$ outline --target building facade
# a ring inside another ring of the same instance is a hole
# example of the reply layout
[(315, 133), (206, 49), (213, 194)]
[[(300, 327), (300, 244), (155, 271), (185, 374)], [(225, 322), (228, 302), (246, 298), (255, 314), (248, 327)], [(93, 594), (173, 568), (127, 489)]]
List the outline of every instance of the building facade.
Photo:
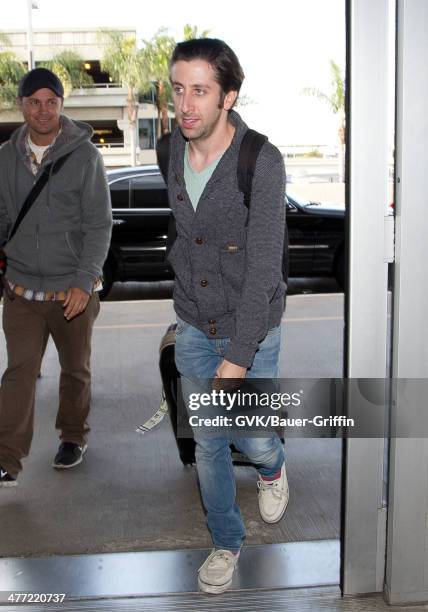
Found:
[[(73, 119), (85, 121), (93, 127), (94, 131), (93, 141), (100, 150), (105, 160), (106, 167), (111, 168), (129, 165), (131, 160), (130, 141), (130, 129), (126, 109), (127, 90), (118, 83), (114, 83), (108, 73), (102, 71), (101, 64), (105, 46), (100, 35), (100, 30), (80, 28), (35, 30), (33, 34), (33, 48), (36, 65), (50, 60), (56, 55), (64, 51), (73, 51), (83, 58), (85, 70), (93, 78), (93, 84), (79, 89), (73, 89), (69, 96), (65, 98), (64, 107), (65, 114)], [(155, 152), (157, 110), (153, 91), (139, 98), (137, 137), (137, 159), (139, 164), (148, 164), (157, 162)], [(8, 140), (11, 134), (22, 122), (21, 113), (16, 109), (0, 110), (0, 144)], [(23, 63), (27, 63), (27, 32), (23, 30), (3, 31), (11, 43), (8, 47)], [(136, 37), (136, 28), (107, 28), (121, 33), (128, 37)], [(171, 122), (174, 115), (171, 111)]]

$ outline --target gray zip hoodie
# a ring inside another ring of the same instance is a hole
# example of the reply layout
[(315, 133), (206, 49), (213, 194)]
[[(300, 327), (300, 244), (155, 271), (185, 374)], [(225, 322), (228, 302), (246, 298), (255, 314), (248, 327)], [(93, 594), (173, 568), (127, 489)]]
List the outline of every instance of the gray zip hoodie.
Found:
[[(102, 157), (90, 140), (93, 130), (88, 124), (61, 116), (62, 129), (35, 178), (32, 172), (25, 150), (27, 131), (26, 123), (16, 130), (9, 141), (0, 148), (0, 243), (8, 257), (7, 277), (12, 282), (34, 291), (51, 291), (66, 290), (71, 287), (79, 287), (88, 293), (92, 292), (94, 281), (101, 276), (111, 237), (112, 216), (109, 191)], [(71, 153), (59, 171), (50, 175), (48, 182), (24, 219), (14, 237), (8, 243), (8, 237), (19, 212), (29, 192), (46, 164), (67, 154)]]

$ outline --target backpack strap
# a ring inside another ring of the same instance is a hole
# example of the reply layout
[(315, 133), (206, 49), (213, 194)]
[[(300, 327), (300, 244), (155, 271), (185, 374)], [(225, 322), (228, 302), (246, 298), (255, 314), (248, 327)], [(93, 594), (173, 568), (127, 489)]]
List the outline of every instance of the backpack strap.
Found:
[(157, 140), (156, 145), (156, 150), (157, 162), (163, 178), (167, 186), (168, 182), (168, 173), (169, 163), (170, 157), (171, 133), (165, 133), (161, 138)]
[(55, 174), (59, 171), (65, 161), (71, 153), (70, 152), (57, 160), (46, 165), (42, 173), (27, 196), (19, 212), (18, 216), (10, 233), (8, 240), (11, 240), (15, 234), (24, 218), (48, 181), (50, 173)]
[(266, 136), (252, 129), (248, 129), (244, 135), (241, 143), (238, 160), (237, 174), (239, 190), (244, 194), (244, 204), (249, 209), (251, 199), (252, 183), (258, 156), (262, 147), (267, 140)]
[[(167, 189), (168, 191), (168, 174), (170, 155), (171, 138), (172, 134), (171, 133), (167, 133), (157, 140), (156, 147), (156, 155), (159, 168)], [(177, 237), (177, 232), (175, 218), (172, 212), (171, 212), (169, 217), (165, 257), (166, 259)]]

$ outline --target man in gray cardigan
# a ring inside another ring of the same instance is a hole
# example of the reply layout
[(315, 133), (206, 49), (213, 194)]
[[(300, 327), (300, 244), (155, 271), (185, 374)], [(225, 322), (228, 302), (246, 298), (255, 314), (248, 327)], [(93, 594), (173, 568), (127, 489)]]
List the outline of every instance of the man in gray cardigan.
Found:
[[(51, 335), (58, 351), (61, 368), (59, 407), (55, 426), (60, 430), (61, 443), (53, 464), (54, 468), (70, 468), (80, 463), (86, 449), (87, 419), (90, 407), (90, 360), (92, 327), (99, 311), (99, 299), (96, 290), (100, 287), (103, 263), (109, 247), (112, 221), (109, 191), (101, 155), (90, 141), (93, 132), (89, 125), (69, 119), (62, 114), (64, 90), (57, 76), (47, 69), (37, 68), (26, 74), (19, 85), (18, 100), (25, 122), (0, 149), (0, 244), (7, 256), (6, 290), (4, 294), (3, 327), (7, 342), (8, 364), (0, 386), (0, 486), (13, 486), (22, 467), (21, 461), (29, 452), (33, 431), (35, 385), (47, 339)], [(10, 234), (24, 201), (49, 162), (53, 162), (47, 182), (12, 238)], [(67, 156), (56, 173), (54, 165)]]
[[(237, 56), (225, 43), (216, 39), (197, 39), (178, 44), (171, 59), (170, 75), (178, 127), (172, 135), (168, 180), (170, 204), (176, 221), (177, 236), (168, 257), (175, 271), (174, 306), (177, 314), (176, 365), (180, 373), (184, 400), (196, 381), (212, 379), (275, 378), (278, 374), (282, 315), (286, 288), (282, 278), (282, 264), (285, 221), (285, 171), (281, 153), (268, 142), (263, 145), (257, 160), (249, 210), (244, 204), (237, 180), (238, 156), (242, 139), (248, 128), (233, 109), (244, 77)], [(245, 534), (242, 518), (235, 500), (235, 485), (230, 450), (231, 441), (256, 465), (258, 472), (259, 506), (262, 520), (275, 524), (282, 516), (289, 500), (283, 447), (277, 435), (258, 437), (234, 437), (227, 432), (212, 436), (199, 434), (195, 429), (197, 470), (208, 523), (215, 548), (200, 569), (198, 579), (200, 590), (220, 594), (230, 586)]]

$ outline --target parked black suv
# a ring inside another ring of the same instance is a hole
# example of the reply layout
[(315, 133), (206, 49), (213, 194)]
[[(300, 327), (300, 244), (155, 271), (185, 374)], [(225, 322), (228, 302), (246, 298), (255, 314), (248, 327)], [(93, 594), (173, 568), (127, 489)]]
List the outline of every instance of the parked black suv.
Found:
[[(169, 279), (173, 278), (172, 270), (165, 260), (165, 254), (168, 223), (171, 212), (168, 206), (167, 190), (158, 166), (143, 166), (109, 171), (107, 175), (111, 194), (113, 213), (113, 233), (109, 252), (104, 268), (104, 287), (101, 297), (106, 297), (114, 281), (137, 281)], [(290, 252), (290, 276), (308, 277), (321, 276), (334, 276), (342, 287), (344, 280), (344, 205), (331, 206), (308, 202), (287, 194), (287, 220), (289, 232)]]

